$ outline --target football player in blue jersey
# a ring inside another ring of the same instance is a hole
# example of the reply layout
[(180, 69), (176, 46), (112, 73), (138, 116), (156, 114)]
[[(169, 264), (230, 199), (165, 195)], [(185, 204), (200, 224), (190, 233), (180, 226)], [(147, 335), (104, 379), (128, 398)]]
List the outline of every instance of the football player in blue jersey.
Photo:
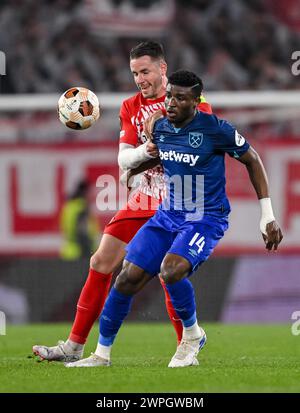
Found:
[(210, 255), (228, 227), (228, 218), (230, 207), (225, 191), (225, 170), (224, 157), (226, 153), (243, 163), (247, 168), (251, 181), (261, 205), (260, 227), (267, 250), (276, 250), (282, 239), (282, 232), (275, 220), (270, 198), (266, 173), (259, 156), (241, 134), (230, 124), (214, 115), (202, 113), (196, 110), (203, 87), (201, 79), (191, 72), (182, 70), (174, 73), (169, 77), (165, 101), (166, 109), (166, 117), (157, 121), (154, 127), (152, 144), (163, 166), (166, 179), (167, 194), (155, 215), (140, 229), (128, 246), (123, 268), (116, 281), (109, 295), (100, 318), (100, 334), (96, 352), (86, 359), (65, 365), (69, 367), (110, 366), (111, 347), (122, 323), (129, 311), (133, 297), (150, 279), (158, 274), (165, 282), (175, 309), (183, 325), (183, 338), (170, 362), (168, 367), (184, 367), (198, 364), (197, 355), (206, 342), (205, 331), (198, 325), (193, 287), (188, 278)]

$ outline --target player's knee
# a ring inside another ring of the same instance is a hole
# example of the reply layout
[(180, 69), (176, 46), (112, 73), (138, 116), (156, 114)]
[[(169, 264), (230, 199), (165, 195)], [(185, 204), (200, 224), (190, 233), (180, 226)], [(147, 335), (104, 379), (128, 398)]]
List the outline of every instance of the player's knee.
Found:
[(187, 260), (177, 259), (171, 258), (173, 259), (165, 259), (162, 263), (160, 272), (160, 276), (166, 284), (172, 284), (179, 281), (187, 276), (190, 270), (190, 264)]
[(106, 259), (103, 256), (103, 255), (96, 252), (91, 258), (90, 261), (90, 268), (91, 268), (96, 271), (104, 274), (108, 274), (112, 272), (112, 266), (110, 262)]
[(181, 280), (183, 275), (177, 272), (171, 272), (166, 268), (162, 268), (161, 271), (160, 277), (161, 277), (165, 284), (172, 284)]
[(139, 289), (143, 276), (143, 271), (131, 263), (125, 261), (123, 265), (123, 269), (118, 276), (115, 283), (115, 288), (120, 292), (126, 294), (135, 294)]

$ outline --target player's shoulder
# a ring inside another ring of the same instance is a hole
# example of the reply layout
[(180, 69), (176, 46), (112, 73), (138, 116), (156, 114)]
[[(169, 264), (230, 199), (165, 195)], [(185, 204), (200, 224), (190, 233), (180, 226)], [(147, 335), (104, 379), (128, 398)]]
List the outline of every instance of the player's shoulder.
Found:
[(207, 113), (199, 112), (198, 116), (199, 120), (199, 121), (206, 130), (210, 130), (214, 132), (215, 133), (222, 134), (232, 132), (236, 128), (232, 125), (226, 120), (220, 118), (216, 115)]
[(172, 128), (170, 123), (167, 118), (168, 117), (163, 117), (159, 119), (155, 122), (153, 129), (153, 133), (157, 132), (168, 131), (172, 131)]
[(139, 92), (132, 96), (131, 96), (123, 101), (122, 103), (122, 107), (124, 108), (128, 111), (130, 111), (136, 108), (141, 106), (141, 93)]
[(211, 113), (203, 112), (198, 109), (197, 116), (196, 114), (196, 119), (200, 122), (210, 126), (216, 126), (218, 123), (218, 118), (215, 114)]

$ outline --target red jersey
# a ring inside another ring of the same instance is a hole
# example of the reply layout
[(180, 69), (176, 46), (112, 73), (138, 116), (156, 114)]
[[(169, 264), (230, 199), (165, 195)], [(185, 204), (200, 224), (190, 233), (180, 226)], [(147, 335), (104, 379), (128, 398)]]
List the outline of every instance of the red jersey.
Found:
[[(120, 136), (120, 143), (124, 143), (136, 146), (143, 144), (147, 139), (143, 131), (143, 123), (151, 114), (160, 109), (164, 109), (165, 96), (157, 99), (145, 99), (140, 92), (123, 102), (120, 111), (120, 121), (121, 125)], [(165, 185), (164, 184), (163, 170), (161, 166), (157, 166), (144, 172), (140, 181), (139, 192), (152, 197), (160, 201), (164, 196)], [(206, 103), (200, 103), (197, 108), (203, 112), (212, 113), (210, 105)]]

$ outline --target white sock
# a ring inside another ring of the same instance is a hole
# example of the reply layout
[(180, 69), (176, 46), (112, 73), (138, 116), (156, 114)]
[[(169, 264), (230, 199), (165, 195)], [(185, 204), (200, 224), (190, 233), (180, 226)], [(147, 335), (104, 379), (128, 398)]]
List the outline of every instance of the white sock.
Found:
[(84, 345), (73, 341), (69, 339), (67, 339), (67, 341), (65, 343), (66, 346), (73, 351), (80, 351), (84, 349)]
[(200, 327), (198, 325), (197, 320), (193, 325), (189, 327), (184, 327), (183, 325), (183, 339), (193, 340), (194, 339), (201, 337), (202, 332), (201, 331)]
[(95, 354), (102, 358), (106, 360), (110, 360), (110, 357), (112, 345), (108, 346), (101, 345), (99, 342), (97, 345), (96, 351), (95, 349)]

